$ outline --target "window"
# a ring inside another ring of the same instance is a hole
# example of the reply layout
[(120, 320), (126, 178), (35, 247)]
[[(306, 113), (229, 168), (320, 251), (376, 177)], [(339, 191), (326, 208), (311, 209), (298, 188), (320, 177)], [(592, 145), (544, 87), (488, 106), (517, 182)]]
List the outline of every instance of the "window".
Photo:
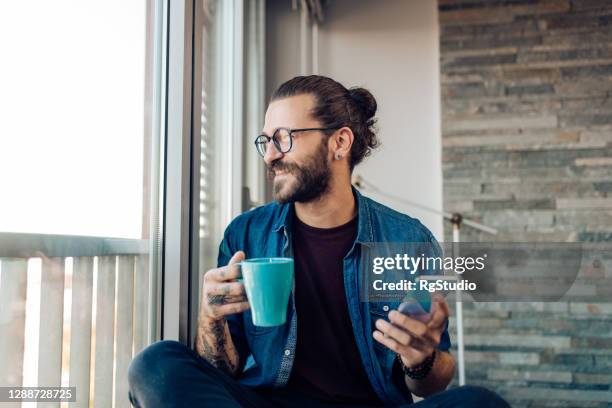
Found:
[(1, 52), (7, 62), (0, 65), (0, 111), (0, 172), (2, 191), (0, 202), (0, 355), (8, 356), (0, 368), (0, 385), (77, 386), (77, 399), (101, 406), (125, 405), (127, 397), (127, 369), (133, 356), (151, 342), (161, 339), (177, 339), (187, 343), (193, 338), (199, 302), (199, 279), (206, 270), (216, 265), (217, 249), (224, 229), (232, 218), (264, 198), (263, 164), (251, 144), (252, 136), (260, 131), (263, 119), (263, 18), (264, 0), (144, 0), (140, 2), (62, 0), (55, 2), (37, 1), (7, 5), (0, 16)]
[(0, 386), (77, 386), (77, 400), (96, 400), (96, 406), (110, 406), (127, 401), (127, 367), (133, 355), (160, 335), (158, 322), (161, 219), (160, 202), (163, 143), (160, 134), (163, 105), (162, 60), (164, 34), (162, 1), (150, 0), (137, 2), (76, 0), (36, 1), (4, 3), (0, 19), (2, 63), (0, 67), (0, 112), (0, 177), (3, 185), (0, 203), (0, 356)]

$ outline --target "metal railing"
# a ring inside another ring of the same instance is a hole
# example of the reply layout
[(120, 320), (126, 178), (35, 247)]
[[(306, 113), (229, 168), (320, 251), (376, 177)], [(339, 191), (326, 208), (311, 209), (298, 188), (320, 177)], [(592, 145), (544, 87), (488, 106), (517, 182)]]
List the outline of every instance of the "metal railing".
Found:
[(69, 405), (77, 407), (111, 407), (129, 407), (127, 373), (130, 361), (148, 342), (149, 325), (150, 285), (148, 241), (124, 239), (13, 233), (0, 233), (0, 385), (5, 386), (76, 386), (76, 402)]

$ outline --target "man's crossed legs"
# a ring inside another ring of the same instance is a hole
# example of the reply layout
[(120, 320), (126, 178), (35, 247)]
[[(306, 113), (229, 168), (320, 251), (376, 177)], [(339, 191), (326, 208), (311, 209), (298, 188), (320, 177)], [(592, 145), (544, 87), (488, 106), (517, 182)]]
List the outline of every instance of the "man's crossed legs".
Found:
[[(129, 372), (130, 400), (136, 408), (177, 407), (199, 407), (230, 408), (251, 407), (255, 408), (306, 407), (324, 408), (329, 407), (342, 408), (371, 408), (364, 406), (329, 404), (316, 400), (304, 395), (297, 395), (281, 389), (273, 390), (261, 390), (243, 386), (230, 376), (214, 367), (192, 350), (180, 342), (166, 340), (152, 344), (136, 356), (130, 365)], [(462, 386), (433, 395), (418, 403), (405, 405), (397, 408), (488, 407), (502, 408), (510, 406), (495, 393), (484, 388), (475, 386)]]

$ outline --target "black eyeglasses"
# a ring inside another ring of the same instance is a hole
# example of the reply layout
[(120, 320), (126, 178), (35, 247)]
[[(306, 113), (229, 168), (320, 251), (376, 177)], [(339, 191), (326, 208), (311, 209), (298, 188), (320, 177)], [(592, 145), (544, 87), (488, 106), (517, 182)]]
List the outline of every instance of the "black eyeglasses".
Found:
[(331, 128), (302, 128), (298, 129), (282, 128), (277, 128), (271, 137), (264, 134), (259, 135), (254, 142), (256, 148), (259, 154), (264, 157), (266, 152), (268, 143), (272, 141), (277, 150), (281, 153), (286, 153), (290, 151), (292, 147), (292, 143), (295, 132), (316, 131), (324, 131), (341, 129), (339, 127), (335, 127)]

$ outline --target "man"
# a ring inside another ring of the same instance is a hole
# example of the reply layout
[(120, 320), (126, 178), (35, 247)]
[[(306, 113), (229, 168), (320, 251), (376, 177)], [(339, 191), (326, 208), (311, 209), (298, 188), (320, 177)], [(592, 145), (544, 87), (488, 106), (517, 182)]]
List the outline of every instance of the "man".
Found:
[[(351, 170), (379, 144), (373, 127), (377, 101), (366, 89), (349, 89), (329, 78), (320, 76), (295, 77), (281, 85), (272, 97), (266, 114), (263, 133), (254, 141), (272, 176), (275, 202), (252, 210), (236, 218), (227, 229), (220, 247), (218, 267), (207, 272), (203, 280), (195, 351), (173, 340), (152, 344), (137, 356), (130, 367), (130, 399), (136, 407), (178, 406), (219, 407), (297, 407), (411, 405), (411, 393), (426, 398), (413, 406), (431, 407), (452, 406), (509, 406), (495, 394), (479, 387), (461, 387), (442, 392), (451, 381), (455, 368), (447, 330), (448, 306), (443, 298), (434, 298), (429, 311), (430, 319), (423, 322), (387, 308), (383, 314), (369, 303), (360, 301), (357, 282), (362, 244), (370, 242), (422, 242), (438, 245), (430, 231), (417, 220), (396, 212), (363, 196), (351, 187)], [(249, 307), (236, 263), (246, 258), (292, 256), (295, 262), (295, 287), (290, 300), (286, 324), (276, 327), (257, 327), (252, 324)]]

